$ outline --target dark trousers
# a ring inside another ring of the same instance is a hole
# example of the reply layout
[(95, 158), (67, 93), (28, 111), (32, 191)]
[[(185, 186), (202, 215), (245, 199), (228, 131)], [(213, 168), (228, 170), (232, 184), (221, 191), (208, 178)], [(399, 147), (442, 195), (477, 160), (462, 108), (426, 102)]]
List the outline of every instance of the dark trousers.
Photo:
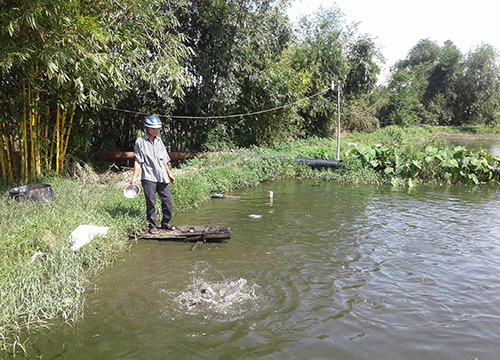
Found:
[(149, 228), (157, 227), (156, 196), (158, 194), (161, 201), (162, 216), (161, 225), (164, 226), (169, 224), (173, 213), (173, 207), (170, 188), (168, 183), (163, 183), (141, 180), (142, 185), (146, 201), (146, 215)]

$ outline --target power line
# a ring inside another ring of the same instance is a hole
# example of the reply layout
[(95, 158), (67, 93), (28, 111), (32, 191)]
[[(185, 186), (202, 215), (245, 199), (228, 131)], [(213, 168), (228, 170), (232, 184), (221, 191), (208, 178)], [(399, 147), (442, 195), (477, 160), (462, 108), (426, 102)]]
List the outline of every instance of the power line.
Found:
[[(167, 117), (172, 119), (195, 120), (221, 120), (233, 118), (252, 116), (275, 111), (298, 104), (302, 102), (324, 94), (331, 89), (326, 89), (310, 96), (304, 98), (291, 103), (276, 107), (264, 110), (246, 113), (240, 114), (229, 115), (209, 116), (198, 116), (164, 115), (157, 115), (163, 117)], [(139, 115), (149, 115), (149, 113), (134, 111), (125, 109), (121, 109), (104, 105), (103, 107), (110, 110), (129, 113)]]

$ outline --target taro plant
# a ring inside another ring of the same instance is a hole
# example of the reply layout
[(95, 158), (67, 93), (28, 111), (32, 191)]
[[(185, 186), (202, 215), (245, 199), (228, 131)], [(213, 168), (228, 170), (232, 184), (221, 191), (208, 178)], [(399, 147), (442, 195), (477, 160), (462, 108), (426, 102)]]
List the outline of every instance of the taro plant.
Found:
[(494, 156), (489, 154), (483, 149), (477, 151), (473, 151), (461, 146), (456, 147), (453, 149), (441, 149), (429, 146), (424, 149), (425, 155), (425, 161), (428, 170), (435, 176), (441, 177), (451, 182), (461, 182), (467, 184), (477, 184), (491, 181), (493, 177), (493, 168), (498, 163), (499, 159)]
[(394, 147), (385, 147), (381, 145), (377, 145), (373, 147), (368, 145), (361, 145), (351, 150), (350, 155), (353, 155), (358, 158), (361, 162), (363, 166), (372, 168), (375, 170), (383, 170), (394, 162)]
[(407, 180), (409, 187), (413, 185), (415, 180), (433, 181), (450, 183), (477, 184), (493, 180), (493, 170), (500, 160), (496, 157), (488, 154), (484, 149), (476, 152), (460, 146), (452, 149), (428, 146), (421, 150), (413, 152), (410, 156), (396, 146), (386, 146), (378, 145), (374, 146), (362, 145), (352, 150), (347, 154), (358, 159), (364, 168), (369, 168), (387, 175), (393, 185), (400, 185), (402, 179)]

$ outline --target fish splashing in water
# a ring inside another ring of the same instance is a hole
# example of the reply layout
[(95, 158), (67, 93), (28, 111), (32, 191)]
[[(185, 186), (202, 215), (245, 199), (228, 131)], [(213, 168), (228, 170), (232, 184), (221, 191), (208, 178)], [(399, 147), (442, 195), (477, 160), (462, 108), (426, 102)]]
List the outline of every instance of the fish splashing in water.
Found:
[(177, 303), (189, 313), (193, 314), (203, 312), (220, 315), (234, 315), (242, 310), (239, 306), (251, 300), (255, 300), (256, 296), (254, 286), (249, 286), (248, 281), (243, 278), (233, 281), (210, 282), (200, 279), (194, 279), (193, 283), (189, 285), (187, 289), (179, 294), (175, 299)]
[(243, 286), (247, 285), (247, 280), (245, 279), (240, 278), (239, 280), (233, 283), (231, 283), (228, 289), (221, 297), (222, 301), (229, 301), (239, 295)]

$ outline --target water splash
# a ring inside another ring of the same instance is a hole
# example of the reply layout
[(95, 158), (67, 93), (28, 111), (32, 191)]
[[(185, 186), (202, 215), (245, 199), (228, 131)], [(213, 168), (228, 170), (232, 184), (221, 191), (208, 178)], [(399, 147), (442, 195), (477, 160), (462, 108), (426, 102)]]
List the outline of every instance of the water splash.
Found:
[(259, 287), (254, 283), (250, 284), (246, 278), (229, 279), (206, 264), (202, 264), (201, 269), (199, 262), (191, 272), (192, 276), (191, 281), (184, 290), (177, 293), (170, 293), (173, 298), (172, 305), (173, 303), (177, 312), (189, 315), (203, 315), (206, 319), (211, 318), (216, 318), (222, 321), (234, 320), (241, 317), (250, 310), (256, 310), (258, 296), (255, 290)]

